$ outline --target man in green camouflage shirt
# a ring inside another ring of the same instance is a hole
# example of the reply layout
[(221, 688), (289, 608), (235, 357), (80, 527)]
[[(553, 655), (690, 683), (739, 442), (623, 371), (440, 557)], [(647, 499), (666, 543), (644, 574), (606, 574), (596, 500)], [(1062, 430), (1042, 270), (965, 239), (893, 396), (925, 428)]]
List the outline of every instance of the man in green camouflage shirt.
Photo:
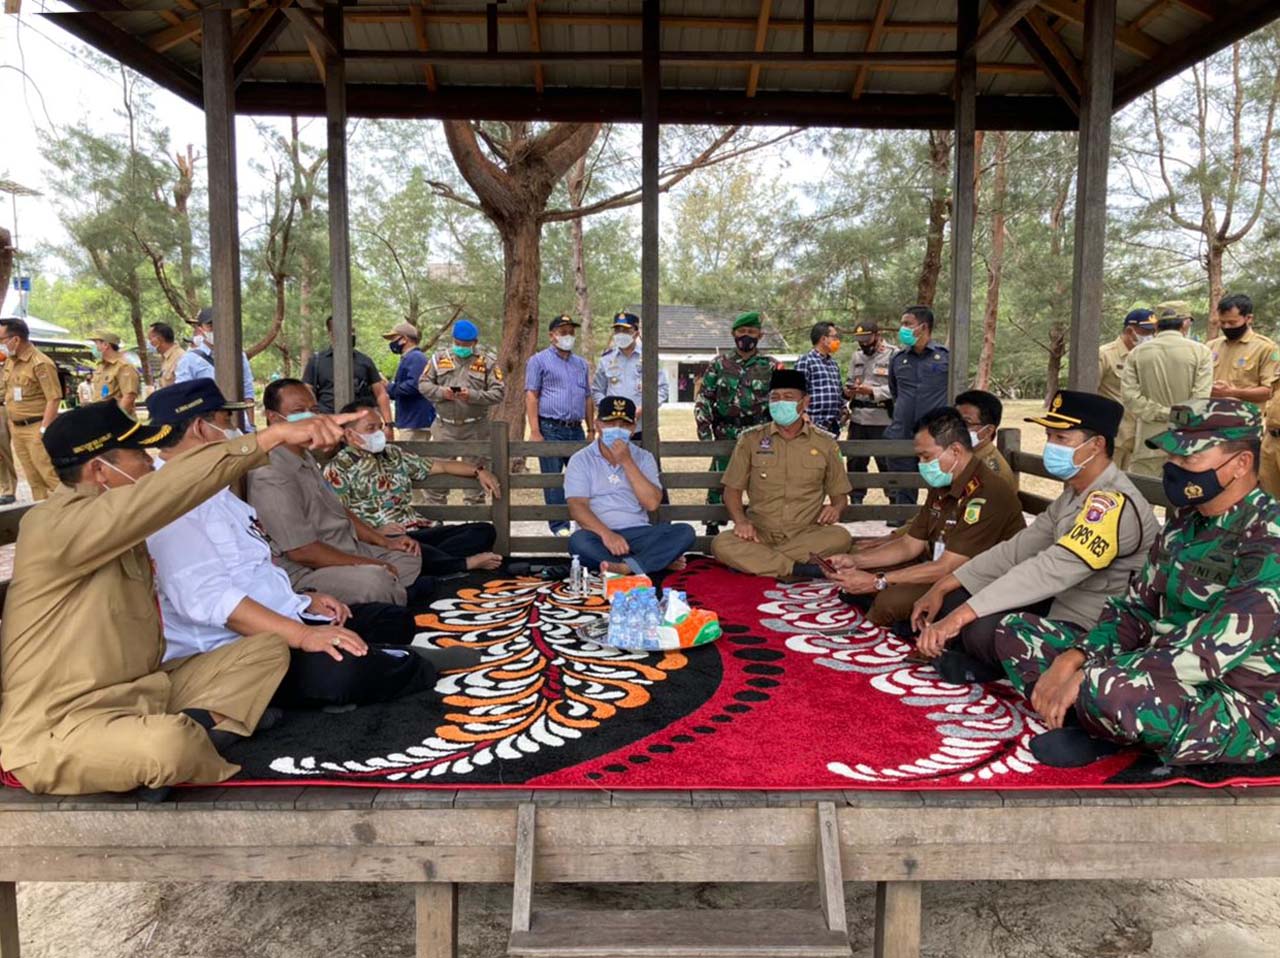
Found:
[[(731, 327), (736, 351), (718, 355), (710, 364), (703, 378), (695, 403), (695, 420), (700, 441), (736, 440), (745, 429), (771, 421), (768, 409), (771, 374), (779, 364), (772, 358), (756, 351), (762, 332), (759, 312), (747, 312), (738, 316)], [(722, 472), (727, 468), (730, 456), (712, 459), (711, 471)], [(708, 490), (707, 501), (710, 505), (723, 503), (721, 488)], [(718, 524), (708, 522), (707, 533), (714, 536), (719, 530)]]
[(1233, 399), (1200, 399), (1172, 407), (1170, 429), (1147, 440), (1147, 445), (1170, 455), (1163, 469), (1163, 488), (1173, 508), (1142, 570), (1134, 576), (1125, 595), (1111, 599), (1098, 625), (1088, 632), (1026, 614), (1006, 617), (996, 636), (996, 646), (1014, 687), (1027, 696), (1052, 730), (1031, 740), (1032, 751), (1045, 764), (1069, 767), (1086, 764), (1129, 744), (1145, 747), (1169, 765), (1215, 762), (1252, 763), (1271, 757), (1280, 744), (1280, 504), (1257, 487), (1262, 416), (1253, 404)]

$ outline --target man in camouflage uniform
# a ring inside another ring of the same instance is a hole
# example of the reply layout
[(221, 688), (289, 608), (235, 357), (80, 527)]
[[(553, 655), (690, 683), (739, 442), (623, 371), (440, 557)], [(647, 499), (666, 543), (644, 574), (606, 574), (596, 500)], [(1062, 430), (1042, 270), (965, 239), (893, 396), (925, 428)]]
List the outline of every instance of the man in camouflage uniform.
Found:
[(1212, 762), (1248, 763), (1269, 758), (1280, 746), (1280, 633), (1280, 504), (1257, 488), (1261, 418), (1257, 407), (1236, 399), (1203, 399), (1172, 407), (1170, 429), (1146, 441), (1170, 456), (1163, 470), (1163, 487), (1174, 507), (1145, 564), (1122, 597), (1112, 598), (1098, 625), (1089, 631), (1027, 615), (1007, 616), (997, 633), (997, 648), (1013, 685), (1031, 700), (1052, 731), (1032, 739), (1031, 749), (1043, 763), (1066, 767), (1083, 765), (1127, 745), (1144, 746), (1170, 765)]
[[(736, 350), (718, 355), (707, 368), (695, 401), (695, 419), (699, 441), (735, 440), (748, 428), (771, 421), (768, 408), (771, 375), (778, 363), (772, 357), (760, 354), (757, 349), (761, 334), (761, 320), (758, 311), (740, 314), (731, 326)], [(712, 459), (711, 472), (722, 472), (728, 467), (730, 456)], [(721, 488), (708, 490), (707, 503), (717, 505), (723, 502)], [(707, 523), (707, 535), (718, 535), (719, 524)]]

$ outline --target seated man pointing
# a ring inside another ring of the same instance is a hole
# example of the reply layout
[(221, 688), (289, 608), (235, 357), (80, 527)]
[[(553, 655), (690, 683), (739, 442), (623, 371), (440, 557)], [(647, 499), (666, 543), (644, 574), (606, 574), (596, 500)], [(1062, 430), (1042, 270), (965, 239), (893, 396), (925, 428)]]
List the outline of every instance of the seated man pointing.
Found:
[(564, 490), (571, 518), (580, 528), (570, 536), (569, 549), (588, 569), (622, 573), (633, 572), (641, 574), (684, 567), (683, 554), (693, 545), (694, 531), (689, 525), (668, 523), (650, 524), (648, 512), (658, 509), (663, 492), (656, 459), (647, 451), (630, 441), (636, 424), (636, 407), (630, 398), (607, 395), (600, 401), (595, 422), (597, 440), (570, 457), (565, 473)]
[(771, 374), (769, 405), (772, 422), (741, 433), (723, 480), (725, 505), (734, 523), (733, 530), (718, 534), (711, 543), (714, 556), (727, 566), (749, 574), (777, 577), (802, 576), (821, 577), (821, 569), (807, 561), (812, 554), (828, 556), (849, 551), (851, 536), (838, 522), (852, 488), (836, 440), (804, 419), (809, 397), (804, 373), (780, 368)]

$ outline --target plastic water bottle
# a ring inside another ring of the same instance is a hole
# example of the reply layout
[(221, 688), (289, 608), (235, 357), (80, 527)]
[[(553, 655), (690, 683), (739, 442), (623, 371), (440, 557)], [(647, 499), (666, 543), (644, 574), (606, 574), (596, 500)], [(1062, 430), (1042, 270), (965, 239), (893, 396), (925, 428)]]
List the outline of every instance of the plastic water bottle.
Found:
[(578, 596), (582, 595), (582, 568), (578, 555), (573, 555), (571, 564), (569, 593), (574, 596)]

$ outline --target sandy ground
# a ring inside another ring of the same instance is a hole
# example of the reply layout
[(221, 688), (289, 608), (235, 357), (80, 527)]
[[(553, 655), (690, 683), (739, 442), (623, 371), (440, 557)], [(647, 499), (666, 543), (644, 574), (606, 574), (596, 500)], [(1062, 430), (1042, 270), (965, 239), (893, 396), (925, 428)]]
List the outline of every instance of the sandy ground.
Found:
[[(23, 953), (28, 958), (240, 958), (247, 955), (275, 958), (395, 958), (412, 955), (413, 898), (408, 887), (355, 884), (206, 885), (134, 884), (26, 884), (19, 887)], [(1280, 880), (1231, 881), (943, 883), (925, 886), (924, 954), (930, 958), (1121, 958), (1275, 958), (1280, 955)], [(534, 907), (623, 908), (818, 907), (813, 886), (723, 884), (686, 886), (539, 887)], [(463, 958), (494, 958), (505, 954), (509, 927), (510, 888), (504, 885), (464, 886), (459, 923)], [(870, 885), (850, 884), (846, 889), (853, 955), (870, 957), (874, 894)], [(671, 439), (694, 439), (691, 409), (664, 410), (662, 435)], [(1008, 403), (1005, 425), (1017, 427), (1038, 403)], [(1040, 452), (1044, 431), (1028, 425), (1023, 434), (1023, 449)], [(1025, 478), (1025, 488), (1048, 495), (1057, 494), (1054, 482)], [(679, 489), (672, 494), (676, 503), (701, 501), (701, 492)], [(672, 460), (671, 469), (706, 468), (706, 460)], [(521, 491), (516, 502), (539, 502), (536, 491)]]

